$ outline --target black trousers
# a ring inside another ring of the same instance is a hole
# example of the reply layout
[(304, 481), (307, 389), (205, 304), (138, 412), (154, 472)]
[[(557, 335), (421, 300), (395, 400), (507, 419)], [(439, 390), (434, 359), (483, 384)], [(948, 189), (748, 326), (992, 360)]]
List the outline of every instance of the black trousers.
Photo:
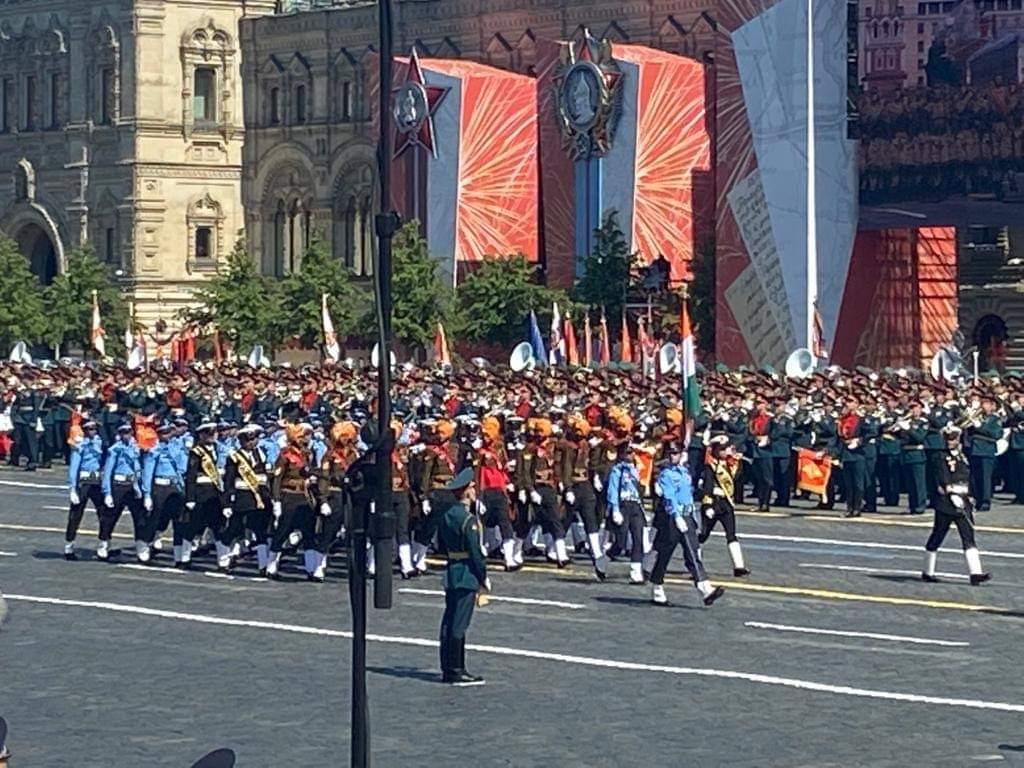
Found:
[(347, 497), (343, 492), (333, 491), (328, 495), (328, 503), (331, 508), (331, 515), (326, 517), (320, 514), (319, 509), (315, 510), (314, 529), (315, 550), (322, 554), (328, 554), (343, 526), (346, 519), (347, 508)]
[(35, 423), (31, 424), (21, 424), (17, 426), (16, 433), (17, 448), (21, 455), (26, 456), (28, 461), (27, 468), (36, 468), (38, 464), (40, 456), (39, 435), (35, 428)]
[(876, 470), (881, 493), (884, 504), (888, 506), (899, 506), (901, 482), (901, 469), (900, 456), (896, 454), (879, 454), (877, 459)]
[(408, 491), (392, 491), (392, 508), (395, 516), (396, 524), (396, 537), (399, 545), (410, 543), (410, 526), (411, 498)]
[(292, 531), (299, 531), (302, 536), (301, 545), (303, 549), (311, 549), (314, 543), (313, 528), (313, 511), (305, 494), (284, 492), (281, 501), (282, 513), (276, 524), (271, 536), (270, 549), (274, 552), (281, 552), (286, 544)]
[[(101, 539), (108, 540), (123, 512), (127, 509), (132, 517), (134, 538), (145, 542), (144, 536), (148, 530), (148, 516), (136, 494), (134, 485), (129, 482), (113, 482), (111, 489), (111, 493), (114, 503), (113, 507), (105, 508), (105, 513), (101, 518)], [(109, 526), (109, 531), (104, 530), (104, 520)], [(105, 538), (104, 532), (109, 533)]]
[(431, 512), (424, 517), (420, 517), (415, 535), (415, 539), (418, 543), (429, 546), (433, 540), (438, 528), (440, 517), (449, 508), (455, 504), (457, 500), (452, 492), (444, 489), (434, 489), (427, 495), (431, 505)]
[(955, 525), (959, 534), (963, 549), (965, 550), (976, 546), (974, 534), (973, 516), (970, 511), (966, 511), (964, 515), (951, 515), (936, 511), (932, 530), (925, 547), (927, 551), (932, 552), (938, 551), (951, 525)]
[(180, 545), (184, 538), (183, 528), (180, 520), (184, 511), (184, 495), (175, 485), (153, 485), (152, 496), (153, 509), (149, 517), (149, 523), (148, 536), (143, 539), (149, 542), (165, 530), (168, 525), (173, 525), (174, 545)]
[(939, 468), (944, 451), (938, 450), (925, 450), (926, 459), (925, 466), (925, 483), (929, 507), (934, 507), (938, 491), (938, 479)]
[(450, 589), (445, 591), (445, 607), (440, 630), (440, 662), (443, 673), (447, 674), (464, 670), (464, 653), (465, 637), (469, 627), (475, 605), (476, 590), (467, 589)]
[(873, 453), (866, 455), (864, 465), (865, 472), (864, 483), (864, 499), (863, 510), (873, 512), (877, 510), (878, 488), (878, 481), (876, 472), (877, 468), (877, 455)]
[[(100, 539), (109, 541), (109, 535), (104, 539), (103, 534), (103, 518), (107, 509), (104, 504), (100, 483), (98, 481), (87, 483), (80, 483), (77, 487), (77, 492), (79, 496), (79, 503), (70, 505), (65, 535), (65, 541), (69, 543), (74, 541), (83, 516), (86, 504), (91, 502), (100, 521)], [(110, 526), (111, 531), (114, 526)]]
[(574, 503), (570, 508), (571, 512), (580, 519), (587, 534), (595, 533), (600, 530), (600, 520), (598, 513), (597, 497), (590, 481), (582, 481), (572, 485), (571, 490), (575, 498)]
[(252, 532), (256, 544), (266, 545), (272, 519), (272, 504), (268, 489), (260, 488), (260, 497), (263, 505), (262, 509), (257, 506), (254, 494), (250, 491), (238, 490), (235, 495), (234, 512), (241, 522), (242, 529)]
[(979, 508), (985, 508), (991, 505), (993, 483), (993, 474), (995, 463), (995, 457), (989, 456), (972, 456), (970, 461), (972, 494)]
[(866, 475), (865, 470), (865, 463), (862, 459), (843, 462), (842, 469), (845, 486), (845, 501), (847, 511), (851, 513), (859, 513), (863, 507)]
[(504, 489), (492, 489), (483, 490), (481, 497), (485, 512), (484, 517), (484, 526), (488, 528), (497, 526), (500, 530), (501, 539), (504, 541), (513, 538), (513, 531), (509, 513), (509, 501)]
[(1024, 502), (1024, 450), (1009, 450), (1007, 454), (1008, 473), (1011, 492), (1014, 494), (1014, 499), (1015, 503), (1020, 503)]
[(720, 523), (725, 533), (727, 542), (737, 541), (735, 515), (732, 505), (726, 499), (719, 499), (712, 506), (703, 508), (701, 517), (702, 523), (698, 541), (702, 544), (709, 538), (714, 527)]
[(559, 506), (557, 493), (552, 486), (536, 486), (536, 490), (541, 498), (540, 504), (534, 507), (535, 514), (543, 532), (550, 535), (556, 539), (565, 538), (565, 521)]
[(773, 484), (775, 495), (775, 502), (777, 506), (788, 507), (790, 503), (790, 499), (792, 484), (790, 471), (791, 457), (788, 453), (786, 456), (776, 456), (772, 458), (773, 474)]
[(769, 505), (773, 481), (773, 459), (769, 457), (754, 457), (749, 468), (754, 487), (754, 491), (759, 507), (765, 507)]
[(682, 544), (684, 562), (695, 583), (706, 580), (707, 575), (698, 552), (698, 540), (697, 523), (689, 516), (685, 517), (687, 530), (684, 535), (676, 526), (675, 521), (664, 512), (659, 510), (655, 517), (656, 534), (654, 544), (657, 558), (650, 577), (652, 584), (662, 585), (671, 558), (677, 545)]

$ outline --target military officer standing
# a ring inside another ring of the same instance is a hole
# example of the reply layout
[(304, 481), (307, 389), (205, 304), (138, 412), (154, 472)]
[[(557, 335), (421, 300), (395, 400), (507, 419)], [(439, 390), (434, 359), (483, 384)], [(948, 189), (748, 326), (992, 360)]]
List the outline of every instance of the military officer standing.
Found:
[(909, 415), (898, 424), (901, 442), (901, 460), (909, 498), (908, 502), (910, 514), (924, 514), (927, 505), (924, 445), (927, 423), (922, 414), (923, 405), (919, 400), (911, 403)]
[(898, 401), (890, 397), (887, 403), (887, 411), (879, 423), (880, 434), (878, 439), (877, 458), (877, 475), (883, 501), (886, 506), (894, 507), (899, 505), (901, 482), (901, 443), (897, 424), (899, 417), (897, 413)]
[(1011, 404), (1011, 411), (1006, 425), (1010, 430), (1007, 460), (1010, 488), (1014, 495), (1012, 504), (1024, 504), (1024, 392), (1016, 394), (1016, 398)]
[[(781, 507), (790, 507), (791, 480), (790, 466), (792, 457), (792, 443), (794, 436), (794, 422), (787, 403), (780, 402), (773, 420), (770, 438), (773, 469), (773, 488), (775, 495), (775, 504)], [(695, 471), (691, 463), (691, 477)]]
[(996, 403), (992, 396), (986, 395), (981, 398), (982, 415), (973, 422), (971, 431), (972, 445), (970, 462), (971, 466), (972, 494), (977, 503), (977, 512), (990, 511), (991, 505), (993, 472), (996, 460), (996, 449), (998, 440), (1002, 438), (1003, 432), (1002, 423), (995, 413)]
[(465, 665), (465, 640), (478, 593), (482, 590), (490, 592), (490, 584), (486, 569), (486, 563), (481, 544), (481, 533), (478, 520), (469, 510), (477, 503), (473, 469), (467, 468), (456, 475), (444, 488), (457, 496), (458, 501), (440, 515), (438, 527), (439, 540), (447, 555), (448, 562), (444, 578), (445, 600), (446, 604), (440, 631), (440, 659), (443, 682), (457, 686), (479, 685), (484, 683), (483, 678), (468, 674)]

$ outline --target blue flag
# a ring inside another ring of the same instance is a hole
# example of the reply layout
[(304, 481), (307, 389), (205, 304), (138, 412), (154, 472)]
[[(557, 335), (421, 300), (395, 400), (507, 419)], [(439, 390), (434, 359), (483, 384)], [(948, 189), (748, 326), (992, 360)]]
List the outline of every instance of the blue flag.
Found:
[(534, 356), (538, 366), (546, 366), (548, 361), (543, 339), (535, 313), (531, 309), (529, 321), (529, 341), (533, 349)]

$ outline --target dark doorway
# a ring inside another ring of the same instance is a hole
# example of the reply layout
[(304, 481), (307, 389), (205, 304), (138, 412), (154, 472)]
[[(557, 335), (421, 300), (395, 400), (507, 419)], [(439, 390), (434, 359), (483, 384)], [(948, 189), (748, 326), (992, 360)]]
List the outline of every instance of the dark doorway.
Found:
[(19, 250), (29, 260), (30, 268), (44, 286), (52, 283), (58, 272), (57, 256), (54, 244), (46, 232), (39, 226), (35, 224), (29, 224), (19, 231), (16, 238)]
[(991, 370), (1003, 371), (1006, 363), (1006, 342), (1009, 335), (1005, 321), (996, 314), (988, 314), (979, 319), (975, 326), (972, 340), (979, 353), (979, 372), (984, 373)]

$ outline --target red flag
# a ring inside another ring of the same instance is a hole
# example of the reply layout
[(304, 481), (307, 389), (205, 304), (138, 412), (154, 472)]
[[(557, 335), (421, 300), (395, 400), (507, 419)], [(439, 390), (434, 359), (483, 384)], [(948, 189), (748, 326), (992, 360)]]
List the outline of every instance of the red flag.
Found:
[(600, 365), (607, 365), (611, 362), (610, 341), (606, 317), (603, 308), (602, 309), (600, 324)]
[(574, 328), (571, 319), (570, 315), (567, 311), (564, 321), (564, 330), (563, 337), (566, 349), (566, 356), (568, 364), (572, 366), (578, 366), (580, 363)]
[(623, 308), (620, 350), (620, 361), (624, 363), (629, 363), (633, 362), (633, 353), (632, 342), (630, 336), (627, 316), (625, 308)]
[(589, 312), (585, 315), (584, 330), (584, 365), (589, 368), (591, 366), (592, 358), (592, 333)]

